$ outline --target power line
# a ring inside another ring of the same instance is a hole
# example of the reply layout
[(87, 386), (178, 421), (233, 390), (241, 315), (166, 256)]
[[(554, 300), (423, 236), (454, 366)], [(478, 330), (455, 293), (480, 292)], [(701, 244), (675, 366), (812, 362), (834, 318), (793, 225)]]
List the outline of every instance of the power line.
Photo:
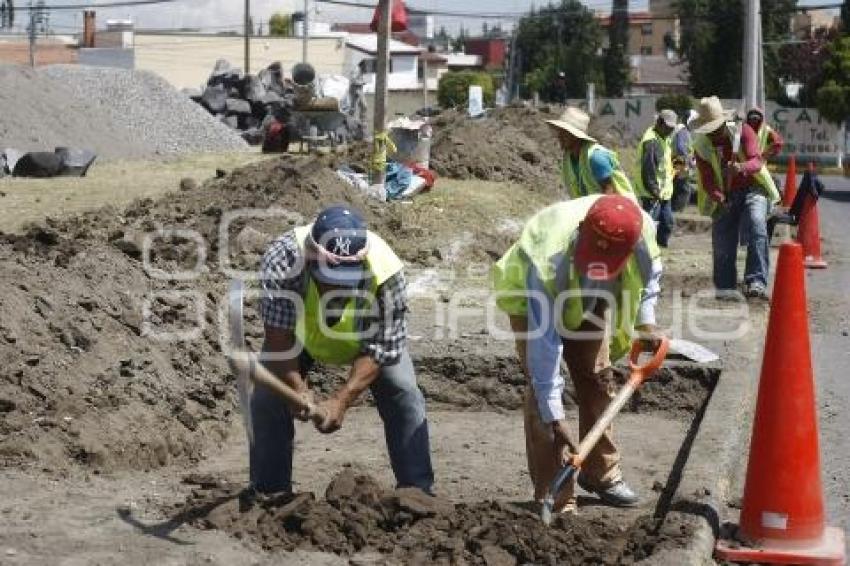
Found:
[(95, 3), (67, 5), (39, 6), (23, 6), (15, 9), (32, 11), (37, 9), (52, 10), (79, 10), (124, 7), (129, 7), (160, 4), (175, 3), (183, 0), (116, 0), (111, 2), (101, 3)]

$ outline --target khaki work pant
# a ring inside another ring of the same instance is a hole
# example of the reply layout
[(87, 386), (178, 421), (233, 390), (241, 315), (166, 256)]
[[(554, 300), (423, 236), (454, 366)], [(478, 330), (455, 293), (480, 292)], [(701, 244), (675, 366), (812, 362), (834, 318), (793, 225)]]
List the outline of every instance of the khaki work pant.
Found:
[[(607, 333), (591, 320), (585, 320), (578, 330), (598, 333), (598, 338), (587, 339), (563, 338), (563, 354), (575, 391), (579, 414), (579, 435), (582, 439), (603, 412), (615, 395), (616, 387), (609, 359), (609, 347)], [(524, 336), (527, 329), (527, 318), (510, 316), (511, 329), (517, 334), (516, 346), (520, 362), (527, 379), (523, 409), (528, 469), (533, 483), (535, 500), (540, 501), (544, 498), (559, 467), (559, 455), (555, 453), (553, 435), (550, 424), (545, 424), (541, 419), (532, 386), (526, 360), (526, 343)], [(592, 485), (607, 486), (621, 479), (620, 457), (612, 437), (613, 430), (610, 426), (583, 463), (581, 473)], [(555, 510), (562, 510), (565, 506), (575, 503), (575, 482), (569, 482), (556, 497)], [(605, 320), (605, 310), (598, 311), (594, 314), (601, 320)], [(578, 447), (573, 434), (571, 442)]]

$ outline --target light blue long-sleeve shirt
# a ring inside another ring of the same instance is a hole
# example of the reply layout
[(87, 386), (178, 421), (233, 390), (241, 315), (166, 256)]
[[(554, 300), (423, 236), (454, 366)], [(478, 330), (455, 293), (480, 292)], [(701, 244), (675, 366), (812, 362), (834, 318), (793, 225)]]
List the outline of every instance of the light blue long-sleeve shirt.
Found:
[[(539, 412), (543, 421), (547, 423), (563, 419), (565, 415), (562, 398), (564, 386), (564, 380), (560, 371), (563, 343), (556, 326), (561, 313), (555, 313), (556, 301), (545, 288), (536, 269), (531, 265), (527, 273), (526, 288), (528, 292), (528, 339), (526, 343), (527, 362)], [(660, 280), (662, 273), (661, 261), (650, 257), (645, 244), (640, 243), (634, 253), (647, 283), (642, 292), (635, 325), (656, 324), (655, 309), (660, 291)], [(613, 294), (619, 292), (620, 279), (609, 282), (594, 282), (581, 278), (582, 291), (587, 291), (584, 303), (585, 313), (592, 312), (599, 292), (609, 292)], [(562, 262), (572, 262), (571, 257), (565, 256)]]

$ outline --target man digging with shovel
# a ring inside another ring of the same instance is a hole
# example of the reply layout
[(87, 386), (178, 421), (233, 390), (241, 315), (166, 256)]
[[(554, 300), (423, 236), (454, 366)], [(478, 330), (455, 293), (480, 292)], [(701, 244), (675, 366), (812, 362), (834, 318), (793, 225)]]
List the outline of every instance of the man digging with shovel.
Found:
[(407, 301), (402, 262), (379, 236), (367, 230), (363, 217), (347, 207), (339, 206), (323, 210), (312, 225), (295, 228), (274, 241), (263, 257), (261, 274), (263, 290), (261, 313), (265, 324), (264, 365), (279, 379), (309, 400), (305, 375), (315, 361), (331, 365), (351, 365), (348, 379), (330, 398), (319, 404), (315, 412), (325, 417), (317, 419), (306, 411), (295, 415), (272, 389), (257, 383), (250, 405), (253, 439), (250, 451), (250, 479), (255, 490), (266, 493), (291, 491), (294, 426), (293, 418), (312, 419), (320, 432), (333, 433), (341, 428), (346, 411), (368, 387), (371, 391), (383, 422), (390, 460), (399, 487), (417, 487), (430, 494), (433, 481), (424, 397), (416, 385), (413, 366), (406, 346), (407, 324)]
[[(543, 501), (558, 470), (576, 453), (577, 444), (569, 430), (562, 401), (564, 382), (560, 372), (560, 361), (563, 357), (574, 385), (579, 414), (579, 433), (583, 439), (614, 397), (617, 389), (610, 363), (629, 351), (635, 325), (655, 349), (661, 338), (655, 326), (655, 306), (660, 290), (661, 264), (653, 220), (630, 198), (619, 195), (594, 195), (563, 202), (545, 208), (530, 219), (516, 242), (492, 269), (498, 307), (509, 315), (520, 361), (528, 380), (523, 408), (528, 464), (536, 501)], [(581, 488), (597, 494), (605, 503), (617, 506), (637, 505), (638, 497), (623, 479), (618, 452), (609, 427), (585, 460), (578, 481)], [(574, 484), (569, 481), (555, 497), (554, 512), (576, 512)]]

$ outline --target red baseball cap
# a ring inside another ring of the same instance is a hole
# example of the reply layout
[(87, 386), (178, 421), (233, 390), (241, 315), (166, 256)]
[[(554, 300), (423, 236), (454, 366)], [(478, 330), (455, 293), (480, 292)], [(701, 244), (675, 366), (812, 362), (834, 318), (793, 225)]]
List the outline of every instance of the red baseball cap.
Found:
[(595, 280), (612, 280), (620, 274), (641, 236), (643, 217), (641, 210), (633, 200), (620, 195), (606, 195), (601, 197), (590, 207), (584, 220), (580, 225), (578, 240), (574, 257), (575, 266), (582, 273)]

